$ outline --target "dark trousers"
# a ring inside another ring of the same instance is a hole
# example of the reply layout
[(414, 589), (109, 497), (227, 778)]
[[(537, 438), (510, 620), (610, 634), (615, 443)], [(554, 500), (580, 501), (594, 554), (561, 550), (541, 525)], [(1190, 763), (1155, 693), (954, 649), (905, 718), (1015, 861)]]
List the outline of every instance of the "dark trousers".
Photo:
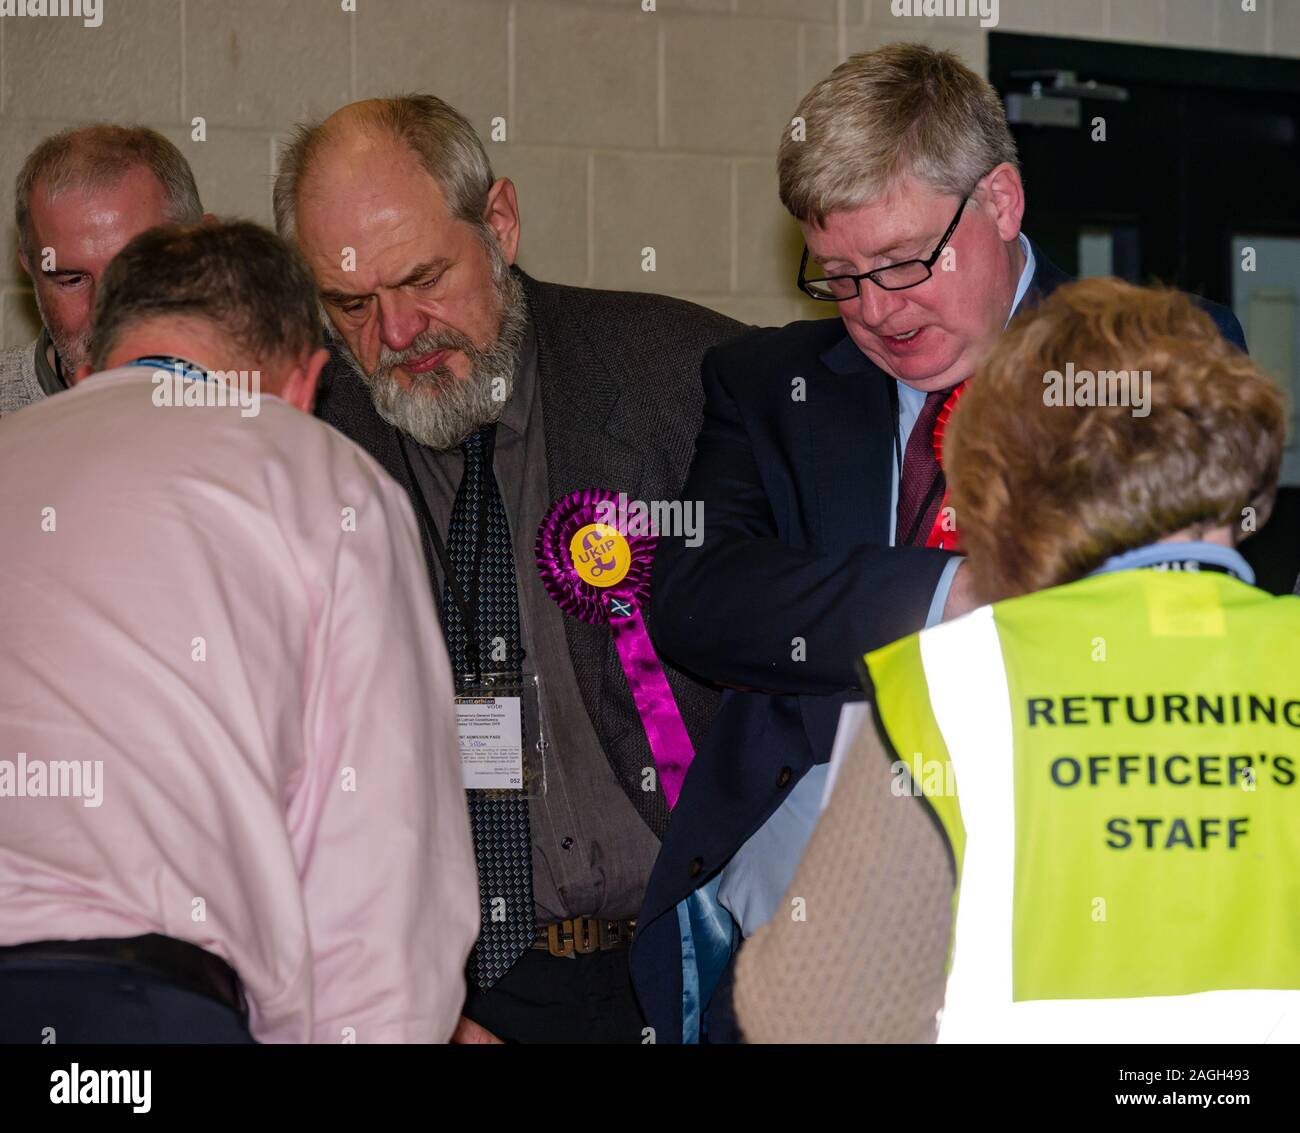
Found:
[(0, 1043), (254, 1043), (238, 1013), (213, 999), (174, 986), (136, 968), (103, 961), (25, 959), (0, 964)]
[(508, 1043), (642, 1043), (645, 1024), (631, 982), (627, 948), (563, 958), (529, 948), (504, 977), (485, 993), (471, 983), (463, 1014)]

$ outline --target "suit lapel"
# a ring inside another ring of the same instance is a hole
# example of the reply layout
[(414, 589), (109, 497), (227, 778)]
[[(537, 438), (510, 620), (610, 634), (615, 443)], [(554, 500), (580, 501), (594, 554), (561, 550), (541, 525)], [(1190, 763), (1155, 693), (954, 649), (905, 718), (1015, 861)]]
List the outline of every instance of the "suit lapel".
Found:
[[(609, 459), (601, 442), (600, 431), (615, 399), (612, 381), (602, 365), (587, 358), (576, 359), (570, 342), (548, 325), (547, 309), (538, 300), (537, 289), (524, 277), (537, 339), (539, 385), (543, 411), (548, 493), (552, 502), (581, 489), (616, 486), (608, 474)], [(604, 740), (603, 707), (601, 701), (601, 665), (611, 641), (606, 629), (567, 615), (564, 619), (566, 639), (582, 698), (598, 735)], [(590, 378), (586, 413), (573, 387), (585, 376)]]
[[(638, 432), (635, 414), (620, 402), (620, 375), (613, 373), (562, 304), (551, 305), (545, 288), (521, 272), (536, 333), (549, 494), (553, 501), (580, 489), (597, 488), (627, 492), (630, 499), (644, 498), (644, 431)], [(667, 805), (661, 786), (651, 793), (642, 789), (642, 772), (650, 755), (629, 692), (623, 703), (609, 693), (625, 683), (613, 638), (607, 627), (564, 616), (566, 640), (583, 703), (620, 786), (649, 826), (661, 838), (667, 822)], [(641, 736), (641, 742), (624, 743), (630, 732)]]
[(808, 386), (808, 420), (807, 457), (813, 468), (821, 523), (816, 536), (820, 547), (831, 551), (860, 543), (888, 543), (890, 493), (881, 491), (881, 485), (890, 483), (892, 460), (892, 417), (889, 395), (890, 377), (870, 362), (847, 335), (820, 355), (827, 372)]
[(551, 326), (548, 307), (541, 300), (536, 283), (523, 275), (531, 313), (537, 332), (538, 373), (543, 405), (549, 492), (553, 500), (583, 488), (605, 488), (637, 498), (641, 495), (644, 437), (637, 436), (619, 399), (619, 380), (584, 339), (575, 343), (571, 327), (566, 334)]

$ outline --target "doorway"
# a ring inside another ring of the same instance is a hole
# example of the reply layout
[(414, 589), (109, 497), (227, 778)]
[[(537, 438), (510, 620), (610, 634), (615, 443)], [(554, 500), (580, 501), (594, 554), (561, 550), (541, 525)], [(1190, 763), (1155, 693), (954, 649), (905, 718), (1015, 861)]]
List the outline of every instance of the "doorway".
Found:
[(1072, 275), (1115, 275), (1137, 283), (1165, 282), (1233, 308), (1243, 327), (1252, 355), (1288, 394), (1290, 425), (1278, 503), (1269, 522), (1240, 548), (1255, 569), (1259, 585), (1275, 593), (1290, 593), (1300, 575), (1300, 216), (1300, 60), (991, 32), (989, 38), (989, 78), (1006, 104), (1027, 185), (1026, 231), (1058, 267)]

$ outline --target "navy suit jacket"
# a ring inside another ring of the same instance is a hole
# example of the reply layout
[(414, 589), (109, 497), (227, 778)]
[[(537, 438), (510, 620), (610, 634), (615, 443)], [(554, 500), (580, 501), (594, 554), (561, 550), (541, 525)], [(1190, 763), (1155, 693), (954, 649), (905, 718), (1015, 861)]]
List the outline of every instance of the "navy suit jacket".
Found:
[[(642, 906), (630, 961), (637, 993), (658, 1042), (682, 1041), (683, 944), (676, 907), (716, 874), (777, 809), (812, 765), (828, 762), (842, 704), (862, 695), (853, 671), (856, 657), (922, 628), (949, 552), (888, 545), (894, 455), (889, 377), (858, 351), (838, 317), (758, 330), (706, 352), (703, 363), (704, 421), (682, 499), (703, 501), (703, 543), (692, 549), (679, 539), (660, 540), (653, 583), (654, 635), (659, 652), (687, 670), (725, 686), (763, 691), (728, 691), (687, 776)], [(1069, 279), (1034, 247), (1036, 268), (1021, 311)], [(1225, 336), (1245, 349), (1240, 327), (1228, 309), (1203, 303)], [(699, 998), (706, 1007), (710, 989), (701, 983)]]

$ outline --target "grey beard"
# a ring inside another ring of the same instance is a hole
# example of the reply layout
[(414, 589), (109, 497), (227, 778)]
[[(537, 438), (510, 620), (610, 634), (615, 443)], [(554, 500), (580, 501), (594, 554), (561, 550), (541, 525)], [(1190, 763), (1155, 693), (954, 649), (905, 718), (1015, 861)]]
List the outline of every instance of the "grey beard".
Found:
[[(521, 282), (507, 270), (494, 283), (502, 318), (495, 342), (481, 350), (467, 336), (450, 329), (425, 331), (401, 352), (383, 346), (374, 373), (367, 373), (340, 337), (336, 340), (344, 357), (368, 387), (379, 416), (421, 444), (438, 451), (452, 450), (477, 430), (500, 419), (513, 391), (514, 379), (527, 328), (527, 303)], [(404, 389), (393, 377), (393, 369), (405, 361), (443, 349), (459, 350), (466, 355), (470, 368), (465, 379), (458, 378), (445, 363), (426, 373), (409, 375), (412, 385)]]
[(92, 349), (91, 333), (89, 330), (78, 336), (71, 336), (65, 332), (64, 328), (49, 318), (43, 308), (37, 292), (36, 297), (38, 311), (52, 343), (56, 354), (69, 384), (82, 364), (90, 360)]

